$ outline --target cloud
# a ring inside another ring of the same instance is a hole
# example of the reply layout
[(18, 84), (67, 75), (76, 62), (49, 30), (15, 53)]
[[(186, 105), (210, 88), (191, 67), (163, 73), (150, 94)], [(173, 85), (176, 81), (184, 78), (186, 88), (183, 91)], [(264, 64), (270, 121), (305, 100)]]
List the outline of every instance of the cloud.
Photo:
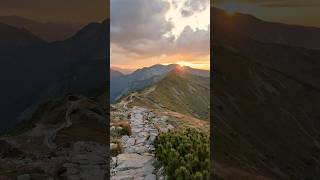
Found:
[(198, 56), (202, 56), (207, 54), (210, 50), (210, 32), (209, 25), (207, 30), (202, 30), (198, 29), (194, 30), (189, 26), (186, 26), (183, 31), (180, 35), (176, 42), (176, 49), (178, 49), (180, 54), (186, 54)]
[(125, 49), (139, 53), (147, 53), (148, 50), (156, 45), (152, 42), (163, 41), (169, 41), (169, 39), (163, 39), (164, 34), (166, 34), (170, 31), (173, 26), (171, 22), (170, 22), (165, 19), (165, 14), (170, 7), (169, 3), (163, 1), (155, 0), (111, 0), (111, 24), (110, 28), (111, 36), (111, 42), (117, 44)]
[(210, 1), (208, 0), (186, 0), (184, 4), (184, 6), (181, 11), (181, 15), (184, 17), (188, 17), (192, 15), (196, 12), (200, 12), (205, 10), (210, 5)]
[[(119, 53), (126, 54), (126, 57), (131, 57), (136, 59), (141, 58), (145, 58), (165, 56), (175, 56), (179, 54), (182, 54), (190, 56), (209, 55), (209, 44), (210, 36), (209, 29), (205, 30), (193, 29), (187, 25), (181, 34), (176, 37), (171, 34), (171, 30), (176, 25), (166, 18), (166, 14), (171, 7), (167, 1), (153, 0), (111, 0), (111, 24), (110, 28), (111, 36), (111, 45), (117, 49), (122, 51), (120, 52), (115, 50), (114, 53)], [(126, 58), (122, 54), (121, 59)], [(113, 57), (120, 57), (120, 55), (116, 55)], [(110, 59), (113, 61), (116, 59)]]
[(188, 17), (193, 15), (194, 13), (194, 12), (190, 10), (182, 9), (181, 11), (181, 15), (184, 17)]

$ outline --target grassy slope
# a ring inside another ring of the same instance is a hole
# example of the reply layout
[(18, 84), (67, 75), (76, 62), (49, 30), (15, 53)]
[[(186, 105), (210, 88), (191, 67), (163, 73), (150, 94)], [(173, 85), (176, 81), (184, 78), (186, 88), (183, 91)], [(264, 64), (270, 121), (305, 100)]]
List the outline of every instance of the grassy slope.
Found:
[(143, 103), (155, 104), (154, 105), (163, 107), (169, 110), (192, 116), (199, 119), (209, 120), (210, 91), (209, 78), (185, 74), (176, 72), (172, 72), (162, 80), (153, 86), (148, 88), (144, 90), (139, 93), (139, 97), (143, 97), (143, 98), (148, 100)]

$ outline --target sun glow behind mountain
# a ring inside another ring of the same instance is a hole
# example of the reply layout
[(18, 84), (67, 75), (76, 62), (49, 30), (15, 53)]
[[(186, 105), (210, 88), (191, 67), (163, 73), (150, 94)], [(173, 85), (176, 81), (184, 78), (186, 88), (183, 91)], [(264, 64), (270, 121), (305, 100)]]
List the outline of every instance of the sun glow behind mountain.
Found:
[(180, 61), (176, 63), (182, 67), (185, 66), (189, 66), (190, 67), (195, 66), (190, 62), (184, 61)]
[[(132, 0), (122, 0), (124, 1), (111, 0), (111, 16), (112, 18), (110, 30), (111, 34), (111, 66), (128, 69), (137, 69), (151, 66), (155, 64), (179, 64), (183, 66), (188, 66), (193, 68), (209, 70), (210, 66), (210, 0), (195, 1), (192, 3), (188, 0), (180, 0), (168, 1), (164, 0), (154, 1), (141, 1), (140, 3), (133, 3)], [(119, 9), (123, 6), (128, 7), (128, 3), (130, 7), (125, 13)], [(156, 8), (151, 12), (150, 7)], [(130, 27), (125, 25), (130, 23)], [(129, 18), (130, 21), (124, 20)]]
[(181, 66), (182, 67), (190, 67), (196, 69), (210, 70), (210, 62), (206, 60), (200, 61), (193, 61), (183, 60), (179, 60), (177, 61), (162, 63), (161, 63), (162, 65), (177, 64)]

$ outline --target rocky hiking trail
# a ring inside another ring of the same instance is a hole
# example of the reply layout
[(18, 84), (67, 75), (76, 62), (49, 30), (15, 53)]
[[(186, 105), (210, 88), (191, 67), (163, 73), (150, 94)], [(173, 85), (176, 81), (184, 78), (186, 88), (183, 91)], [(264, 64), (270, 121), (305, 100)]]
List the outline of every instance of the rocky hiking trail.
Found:
[[(94, 102), (89, 101), (86, 97), (78, 96), (67, 100), (65, 106), (65, 110), (57, 111), (63, 115), (58, 124), (48, 123), (47, 120), (48, 116), (41, 117), (43, 122), (38, 122), (35, 127), (17, 136), (4, 136), (0, 138), (0, 145), (7, 145), (6, 149), (0, 148), (0, 163), (6, 163), (12, 166), (8, 171), (15, 168), (17, 179), (36, 179), (54, 179), (55, 177), (70, 180), (87, 180), (91, 179), (102, 180), (107, 179), (106, 174), (106, 151), (107, 145), (101, 142), (88, 140), (80, 138), (79, 134), (73, 134), (73, 136), (68, 138), (76, 138), (74, 139), (63, 139), (67, 142), (61, 143), (57, 143), (57, 137), (61, 131), (68, 131), (68, 128), (78, 128), (77, 125), (80, 118), (83, 122), (96, 121), (98, 126), (105, 124), (106, 118), (85, 107), (80, 104), (87, 103), (93, 103), (90, 105), (95, 105)], [(10, 154), (13, 148), (20, 153), (6, 157), (6, 154)], [(1, 177), (0, 173), (0, 179), (6, 179), (5, 177)], [(64, 109), (62, 104), (60, 109)]]
[[(154, 142), (159, 133), (163, 133), (174, 127), (167, 124), (167, 117), (165, 116), (157, 117), (155, 113), (145, 108), (135, 106), (131, 108), (127, 107), (128, 102), (122, 102), (118, 104), (122, 105), (125, 110), (121, 112), (126, 115), (128, 119), (131, 129), (131, 136), (124, 135), (121, 139), (121, 143), (123, 147), (122, 153), (118, 154), (116, 157), (112, 157), (110, 162), (111, 170), (111, 180), (122, 180), (126, 179), (139, 180), (148, 180), (165, 179), (162, 171), (157, 171), (153, 164), (156, 161), (154, 151)], [(109, 148), (113, 149), (116, 144), (111, 143)], [(117, 127), (111, 126), (111, 131)], [(129, 100), (132, 101), (132, 95)]]

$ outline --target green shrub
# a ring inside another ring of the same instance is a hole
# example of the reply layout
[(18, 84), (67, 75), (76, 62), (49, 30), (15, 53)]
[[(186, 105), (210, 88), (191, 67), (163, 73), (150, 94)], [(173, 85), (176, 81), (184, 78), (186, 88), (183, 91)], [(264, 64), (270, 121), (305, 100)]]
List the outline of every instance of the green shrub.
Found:
[(192, 180), (205, 180), (209, 179), (210, 163), (210, 140), (209, 135), (198, 130), (194, 129), (185, 129), (187, 130), (176, 132), (171, 132), (159, 135), (155, 141), (156, 153), (156, 157), (161, 163), (164, 167), (169, 180), (171, 179)]
[(119, 126), (123, 128), (122, 129), (120, 132), (121, 135), (124, 136), (122, 135), (126, 135), (130, 136), (132, 132), (131, 133), (131, 128), (129, 124), (124, 124), (121, 126)]

